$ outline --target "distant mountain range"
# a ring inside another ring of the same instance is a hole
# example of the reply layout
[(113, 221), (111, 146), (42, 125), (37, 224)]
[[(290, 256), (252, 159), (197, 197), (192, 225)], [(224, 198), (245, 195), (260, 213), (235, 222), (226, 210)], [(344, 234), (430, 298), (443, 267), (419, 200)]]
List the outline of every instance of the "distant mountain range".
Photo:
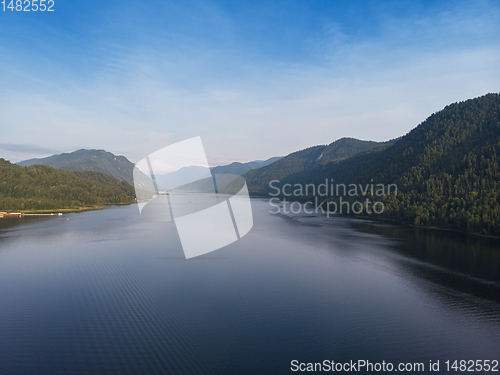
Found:
[[(132, 185), (134, 184), (133, 175), (134, 164), (129, 161), (125, 156), (118, 156), (103, 150), (89, 150), (81, 149), (74, 152), (55, 155), (44, 158), (39, 158), (22, 161), (16, 164), (21, 166), (44, 165), (49, 166), (67, 171), (92, 171), (105, 173), (120, 180), (126, 181)], [(207, 168), (196, 166), (189, 166), (181, 168), (177, 171), (166, 174), (155, 175), (156, 182), (164, 189), (171, 189), (198, 179), (205, 178), (209, 172)], [(280, 159), (280, 157), (275, 157), (262, 161), (254, 161), (246, 163), (235, 162), (224, 166), (219, 166), (212, 168), (212, 173), (217, 174), (235, 174), (240, 175), (250, 170), (271, 164), (275, 161)], [(149, 180), (149, 177), (143, 176), (144, 183)]]
[(187, 166), (173, 172), (165, 174), (155, 174), (155, 179), (161, 191), (162, 189), (169, 190), (187, 184), (194, 181), (211, 177), (209, 169), (201, 166)]
[(229, 174), (242, 175), (247, 172), (251, 170), (261, 168), (273, 163), (281, 159), (283, 157), (273, 157), (266, 160), (259, 160), (246, 163), (234, 162), (228, 165), (223, 166), (219, 166), (212, 168), (212, 174)]
[(212, 174), (230, 174), (241, 175), (251, 170), (260, 168), (281, 159), (281, 157), (274, 157), (261, 162), (260, 160), (246, 163), (234, 162), (228, 165), (214, 167), (210, 169), (199, 166), (188, 166), (167, 174), (161, 174), (155, 175), (155, 179), (158, 185), (165, 189), (171, 189), (199, 180), (211, 177), (210, 170)]

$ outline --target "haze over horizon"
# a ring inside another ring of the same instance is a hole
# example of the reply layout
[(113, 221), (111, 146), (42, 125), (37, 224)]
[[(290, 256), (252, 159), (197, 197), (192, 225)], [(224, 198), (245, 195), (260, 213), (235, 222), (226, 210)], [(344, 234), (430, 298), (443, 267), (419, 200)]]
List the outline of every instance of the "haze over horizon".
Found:
[(117, 1), (56, 2), (54, 12), (0, 12), (0, 104), (2, 137), (0, 141), (0, 156), (13, 162), (86, 148), (110, 151), (136, 162), (148, 154), (169, 144), (200, 135), (211, 165), (262, 160), (319, 144), (326, 144), (343, 137), (384, 141), (404, 135), (430, 115), (448, 104), (500, 91), (500, 42), (500, 3), (492, 1), (465, 2), (397, 1), (380, 4), (368, 1), (343, 2), (255, 1), (251, 2), (191, 1), (182, 3), (151, 1), (144, 3)]

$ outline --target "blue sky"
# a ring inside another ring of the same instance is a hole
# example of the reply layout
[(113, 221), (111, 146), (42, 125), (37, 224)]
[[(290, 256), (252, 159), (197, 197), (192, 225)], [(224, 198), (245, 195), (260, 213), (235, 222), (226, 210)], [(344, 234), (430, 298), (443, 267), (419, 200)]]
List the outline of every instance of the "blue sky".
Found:
[(55, 0), (54, 12), (0, 12), (0, 157), (15, 161), (83, 148), (98, 148), (125, 155), (134, 163), (147, 154), (174, 142), (201, 135), (211, 164), (223, 164), (233, 161), (247, 161), (282, 155), (317, 144), (326, 144), (345, 136), (381, 141), (405, 134), (430, 115), (450, 103), (500, 91), (500, 3), (496, 1), (235, 1), (101, 1)]

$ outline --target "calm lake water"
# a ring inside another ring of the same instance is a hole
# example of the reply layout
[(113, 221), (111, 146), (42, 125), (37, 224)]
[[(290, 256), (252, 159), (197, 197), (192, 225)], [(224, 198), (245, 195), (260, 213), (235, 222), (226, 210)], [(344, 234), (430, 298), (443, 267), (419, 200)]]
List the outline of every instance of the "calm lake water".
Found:
[(249, 234), (229, 246), (201, 257), (185, 260), (174, 224), (149, 222), (141, 218), (135, 205), (41, 219), (0, 220), (0, 374), (290, 374), (291, 361), (307, 362), (365, 360), (373, 362), (424, 362), (427, 374), (429, 360), (440, 361), (440, 373), (445, 371), (445, 360), (500, 360), (500, 241), (451, 232), (415, 229), (349, 218), (299, 215), (272, 215), (267, 201), (253, 199), (254, 227)]

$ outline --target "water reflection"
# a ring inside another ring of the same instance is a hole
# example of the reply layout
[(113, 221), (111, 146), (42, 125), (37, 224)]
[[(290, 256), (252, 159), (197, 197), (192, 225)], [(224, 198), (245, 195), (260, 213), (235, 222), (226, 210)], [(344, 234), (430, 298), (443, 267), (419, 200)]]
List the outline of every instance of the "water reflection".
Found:
[(358, 221), (354, 226), (366, 233), (381, 235), (400, 240), (399, 244), (393, 248), (402, 254), (445, 269), (482, 280), (500, 282), (500, 239), (483, 237), (457, 232), (420, 228), (410, 228), (393, 225), (386, 225), (368, 221)]
[(458, 311), (471, 315), (476, 319), (500, 323), (500, 239), (443, 230), (416, 228), (370, 220), (345, 217), (337, 215), (328, 218), (324, 215), (292, 214), (289, 209), (287, 214), (278, 215), (289, 224), (295, 226), (310, 227), (310, 237), (297, 232), (296, 240), (305, 244), (315, 243), (318, 248), (322, 247), (336, 255), (354, 259), (358, 262), (367, 262), (379, 268), (384, 268), (411, 282), (420, 289), (425, 291), (426, 295), (445, 304), (450, 311)]

